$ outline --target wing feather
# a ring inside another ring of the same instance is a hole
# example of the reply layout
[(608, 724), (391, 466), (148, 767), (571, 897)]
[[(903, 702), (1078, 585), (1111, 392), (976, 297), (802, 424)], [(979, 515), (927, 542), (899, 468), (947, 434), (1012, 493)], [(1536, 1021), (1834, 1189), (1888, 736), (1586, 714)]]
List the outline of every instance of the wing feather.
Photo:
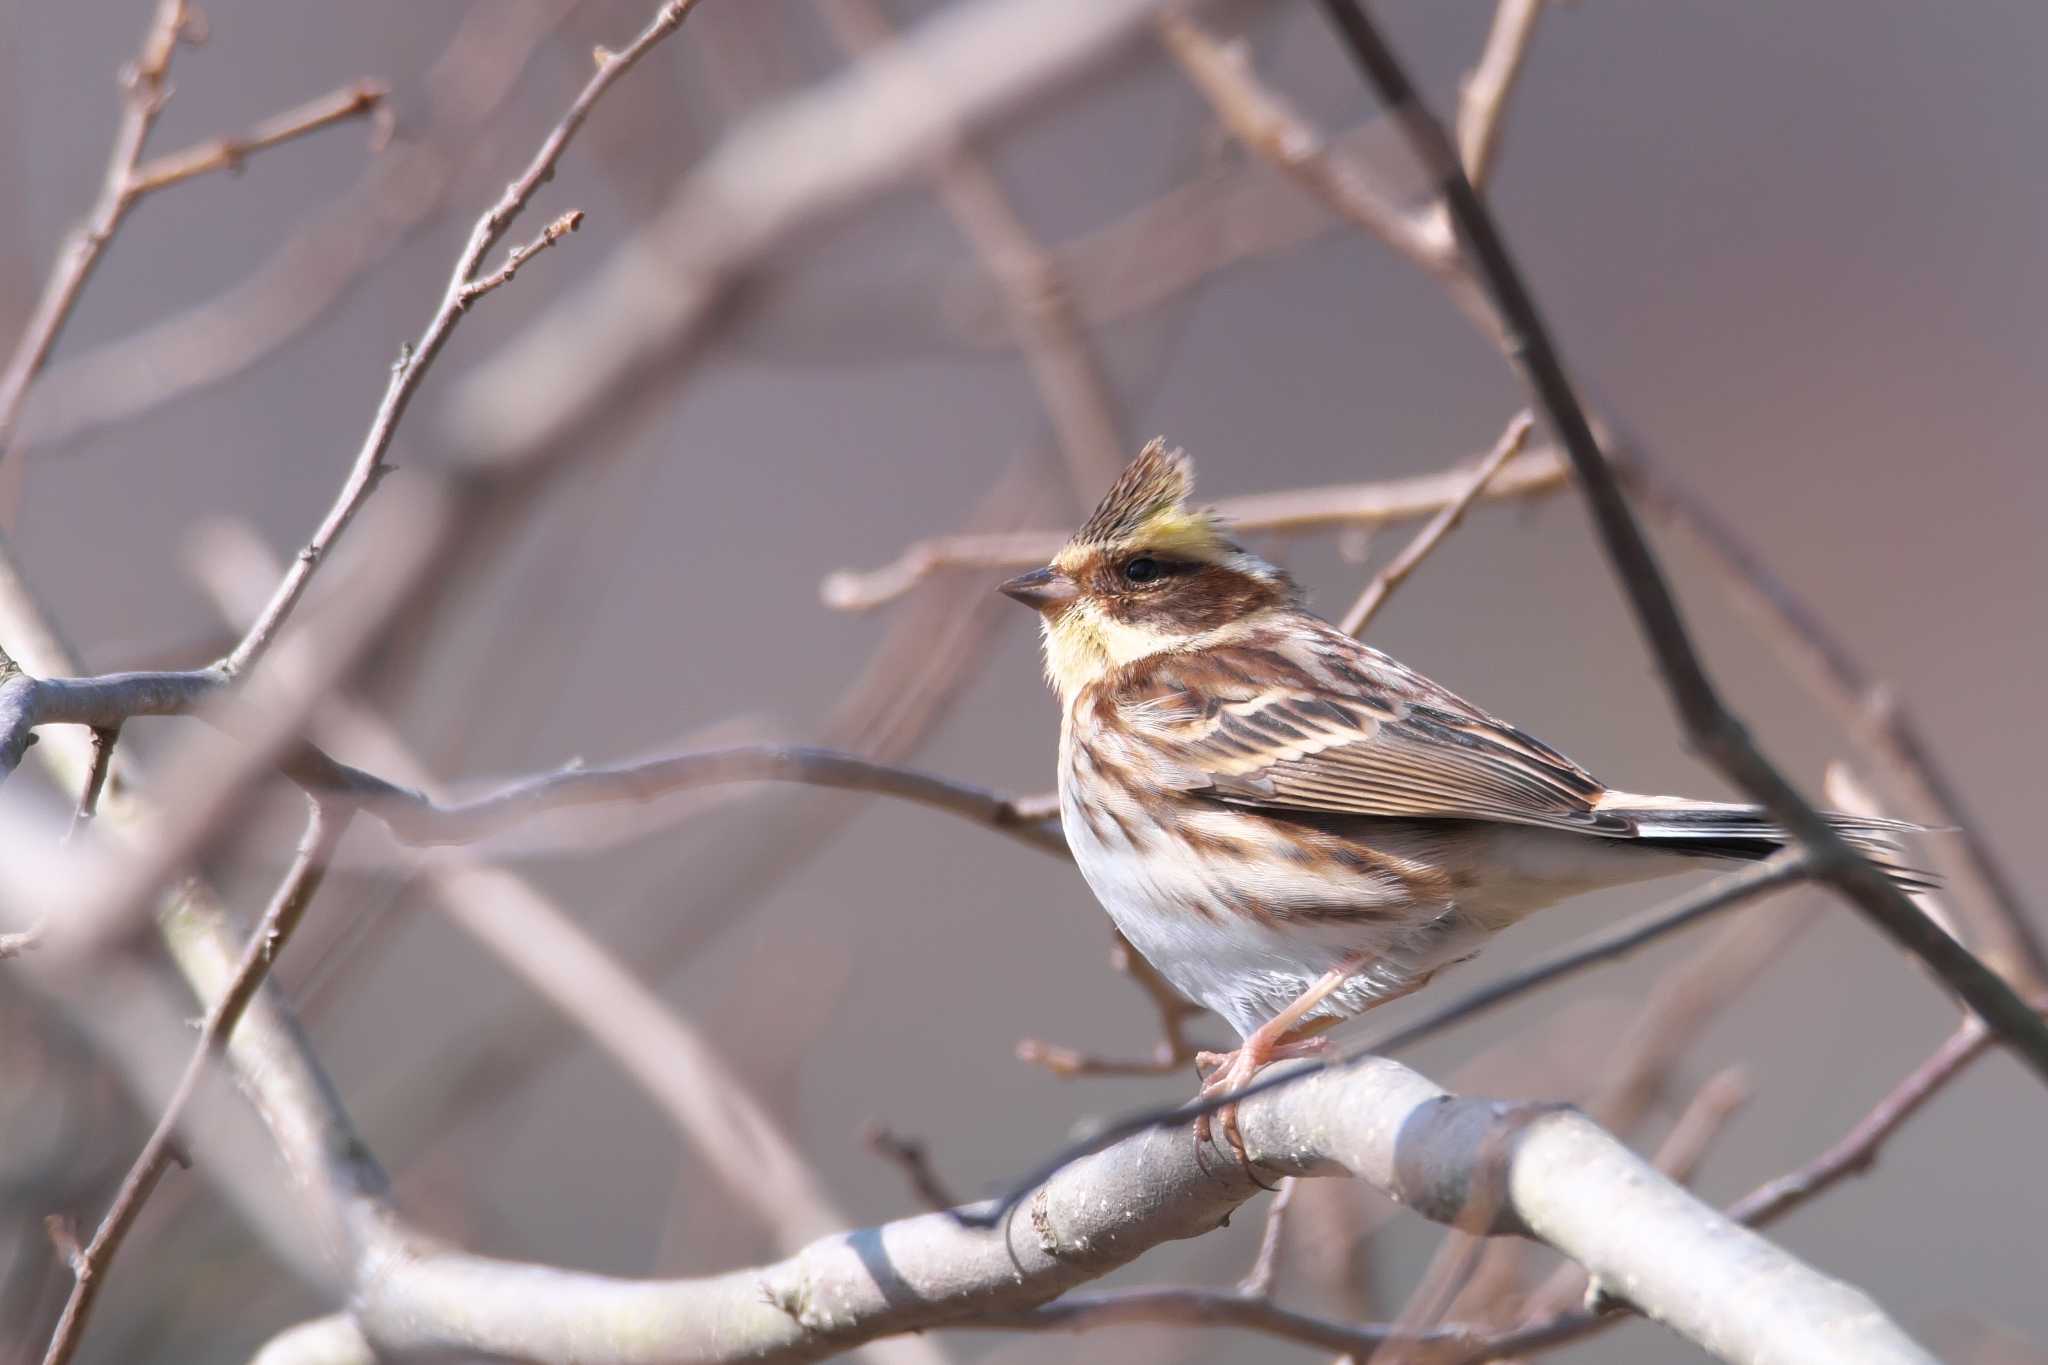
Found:
[(1122, 730), (1125, 744), (1142, 752), (1150, 770), (1183, 790), (1206, 793), (1224, 802), (1280, 809), (1390, 817), (1481, 819), (1608, 833), (1625, 832), (1627, 822), (1596, 808), (1606, 788), (1568, 758), (1331, 627), (1289, 631), (1272, 641), (1227, 645), (1147, 660), (1112, 682), (1109, 711), (1097, 721)]

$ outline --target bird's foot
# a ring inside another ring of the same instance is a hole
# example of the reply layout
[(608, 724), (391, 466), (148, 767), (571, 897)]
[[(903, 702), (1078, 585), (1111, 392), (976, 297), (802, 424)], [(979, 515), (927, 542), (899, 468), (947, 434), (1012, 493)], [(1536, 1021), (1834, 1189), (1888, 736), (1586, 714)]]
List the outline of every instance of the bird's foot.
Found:
[[(1291, 1037), (1283, 1030), (1269, 1035), (1263, 1027), (1246, 1039), (1239, 1048), (1228, 1052), (1199, 1052), (1195, 1064), (1206, 1075), (1197, 1100), (1205, 1100), (1244, 1088), (1264, 1066), (1274, 1062), (1320, 1055), (1329, 1047), (1328, 1039), (1319, 1036)], [(1238, 1122), (1237, 1106), (1233, 1101), (1214, 1111), (1213, 1118), (1248, 1177), (1263, 1185), (1254, 1171)], [(1204, 1113), (1195, 1119), (1195, 1139), (1205, 1147), (1212, 1139), (1211, 1113)]]

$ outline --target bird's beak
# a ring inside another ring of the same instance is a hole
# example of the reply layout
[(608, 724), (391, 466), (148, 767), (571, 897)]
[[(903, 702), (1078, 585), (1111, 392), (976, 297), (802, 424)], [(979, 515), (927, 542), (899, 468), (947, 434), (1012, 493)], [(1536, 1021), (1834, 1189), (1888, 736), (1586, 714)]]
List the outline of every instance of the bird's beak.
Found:
[(1044, 567), (1021, 574), (1001, 584), (998, 591), (1042, 613), (1072, 602), (1079, 594), (1079, 587), (1070, 576), (1052, 567)]

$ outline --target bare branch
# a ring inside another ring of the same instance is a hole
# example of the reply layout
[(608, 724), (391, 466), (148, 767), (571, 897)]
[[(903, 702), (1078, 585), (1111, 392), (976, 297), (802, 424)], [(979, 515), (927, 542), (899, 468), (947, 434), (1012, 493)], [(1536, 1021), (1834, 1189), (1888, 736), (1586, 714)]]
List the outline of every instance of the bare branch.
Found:
[(1270, 1296), (1276, 1277), (1288, 1210), (1291, 1206), (1298, 1190), (1299, 1178), (1290, 1176), (1282, 1180), (1269, 1205), (1258, 1249), (1253, 1262), (1238, 1285), (1239, 1294), (1264, 1300)]
[[(359, 81), (267, 119), (239, 137), (218, 137), (182, 150), (158, 156), (133, 169), (130, 188), (135, 195), (156, 191), (214, 170), (239, 172), (249, 156), (352, 118), (384, 112), (388, 89), (377, 81)], [(388, 132), (388, 126), (380, 126), (377, 136), (379, 143)]]
[(1525, 411), (1512, 418), (1500, 439), (1474, 470), (1464, 491), (1454, 500), (1446, 504), (1403, 550), (1377, 573), (1340, 622), (1340, 629), (1354, 636), (1360, 636), (1391, 594), (1457, 525), (1507, 461), (1522, 450), (1533, 427), (1533, 418)]
[[(1219, 501), (1214, 509), (1240, 531), (1289, 532), (1340, 527), (1379, 527), (1435, 515), (1459, 500), (1471, 482), (1468, 470), (1454, 469), (1445, 472), (1366, 483), (1253, 495)], [(1030, 531), (993, 534), (964, 533), (913, 542), (891, 563), (875, 570), (839, 570), (824, 579), (820, 593), (827, 606), (846, 611), (869, 610), (896, 599), (928, 576), (950, 569), (993, 570), (1048, 562), (1066, 541), (1067, 532)], [(1489, 501), (1532, 499), (1563, 489), (1569, 480), (1569, 469), (1555, 448), (1541, 447), (1508, 461), (1488, 483), (1480, 498)]]
[(1858, 906), (1870, 921), (1966, 1000), (2043, 1080), (2048, 1080), (2048, 1025), (1997, 974), (1934, 923), (1831, 827), (1754, 744), (1708, 678), (1665, 579), (1596, 438), (1536, 306), (1484, 206), (1466, 178), (1440, 124), (1429, 114), (1390, 49), (1355, 0), (1324, 0), (1324, 8), (1384, 105), (1395, 113), (1418, 156), (1438, 178), (1453, 222), (1508, 331), (1507, 353), (1536, 396), (1571, 460), (1609, 557), (1663, 674), (1673, 704), (1689, 738), (1716, 767), (1766, 808), (1777, 823), (1815, 858), (1815, 872)]
[(1910, 1118), (1995, 1041), (1995, 1035), (1977, 1017), (1968, 1018), (1935, 1053), (1908, 1075), (1839, 1141), (1798, 1170), (1763, 1185), (1727, 1208), (1729, 1216), (1754, 1225), (1763, 1225), (1799, 1207), (1844, 1178), (1869, 1170), (1881, 1146)]
[(316, 802), (310, 804), (307, 826), (294, 859), (255, 930), (228, 985), (207, 1011), (198, 1043), (155, 1128), (127, 1174), (89, 1244), (72, 1260), (73, 1286), (44, 1358), (44, 1365), (66, 1365), (80, 1344), (89, 1314), (123, 1240), (173, 1156), (179, 1122), (208, 1065), (224, 1051), (238, 1021), (319, 888), (349, 820), (346, 814), (334, 816)]
[(1161, 1036), (1149, 1060), (1106, 1058), (1032, 1038), (1021, 1039), (1014, 1050), (1019, 1060), (1042, 1067), (1067, 1080), (1083, 1076), (1140, 1076), (1173, 1074), (1191, 1068), (1198, 1050), (1185, 1033), (1186, 1020), (1203, 1012), (1202, 1007), (1184, 998), (1118, 930), (1109, 957), (1114, 970), (1127, 977), (1143, 991), (1158, 1014)]
[(1367, 232), (1450, 289), (1462, 307), (1475, 306), (1474, 320), (1487, 329), (1494, 325), (1483, 301), (1473, 290), (1447, 229), (1428, 213), (1409, 213), (1379, 191), (1371, 179), (1340, 154), (1278, 93), (1259, 81), (1242, 44), (1226, 44), (1182, 12), (1168, 9), (1156, 20), (1163, 42), (1230, 132), (1255, 154), (1277, 166), (1345, 220)]
[[(372, 1274), (356, 1283), (356, 1320), (378, 1349), (578, 1358), (593, 1365), (676, 1359), (786, 1361), (815, 1359), (887, 1333), (928, 1328), (1028, 1307), (1130, 1260), (1159, 1241), (1206, 1232), (1256, 1188), (1213, 1150), (1198, 1153), (1191, 1142), (1132, 1139), (1056, 1177), (1029, 1200), (1029, 1214), (983, 1230), (936, 1212), (825, 1240), (776, 1265), (699, 1280), (631, 1282), (399, 1243), (387, 1220), (362, 1220)], [(1434, 1219), (1454, 1218), (1483, 1160), (1497, 1154), (1507, 1201), (1503, 1224), (1537, 1235), (1616, 1283), (1624, 1273), (1633, 1296), (1668, 1325), (1732, 1361), (1927, 1362), (1869, 1300), (1720, 1218), (1575, 1113), (1556, 1109), (1520, 1119), (1502, 1142), (1500, 1106), (1451, 1097), (1394, 1062), (1376, 1061), (1244, 1103), (1243, 1126), (1254, 1159), (1280, 1174), (1353, 1173)]]
[(240, 156), (379, 107), (383, 89), (366, 82), (265, 123), (237, 152), (207, 157), (205, 147), (142, 165), (141, 153), (169, 96), (168, 71), (178, 41), (189, 36), (195, 15), (185, 0), (159, 0), (138, 58), (122, 72), (125, 106), (96, 203), (87, 218), (67, 238), (26, 328), (4, 370), (0, 370), (0, 525), (12, 522), (21, 482), (20, 448), (13, 438), (30, 385), (45, 365), (102, 254), (134, 204), (150, 192), (216, 167), (238, 164)]
[(1496, 159), (1507, 102), (1523, 66), (1545, 0), (1500, 0), (1480, 60), (1461, 85), (1457, 119), (1458, 148), (1466, 176), (1475, 189), (1484, 189)]
[[(403, 347), (377, 411), (341, 491), (311, 539), (299, 553), (253, 625), (219, 667), (231, 679), (245, 672), (267, 649), (308, 588), (314, 573), (381, 479), (385, 457), (398, 425), (425, 375), (478, 292), (478, 274), (486, 257), (554, 169), (597, 101), (650, 50), (682, 24), (697, 0), (668, 0), (636, 38), (619, 53), (607, 55), (521, 173), (476, 222), (448, 280), (440, 306), (416, 341)], [(514, 259), (501, 272), (508, 280), (519, 265)]]
[[(1079, 324), (1072, 296), (1047, 252), (1037, 242), (1009, 200), (993, 170), (959, 131), (933, 162), (940, 199), (999, 289), (1011, 335), (1025, 356), (1057, 435), (1076, 497), (1085, 504), (1112, 483), (1126, 456), (1124, 432), (1113, 390)], [(894, 39), (886, 19), (872, 0), (825, 0), (820, 9), (845, 50), (870, 55)]]
[(580, 228), (584, 215), (581, 210), (570, 210), (553, 221), (531, 242), (511, 249), (502, 267), (488, 275), (472, 280), (462, 287), (459, 294), (460, 306), (465, 308), (482, 296), (509, 282), (532, 256), (554, 245), (564, 237)]
[(903, 1173), (919, 1203), (928, 1210), (945, 1211), (959, 1203), (933, 1168), (926, 1144), (919, 1140), (902, 1136), (881, 1123), (871, 1123), (864, 1129), (863, 1140), (879, 1157), (897, 1166)]
[(2028, 996), (2048, 992), (2048, 950), (2010, 872), (2004, 867), (1896, 693), (1870, 673), (1816, 610), (1761, 560), (1736, 529), (1669, 472), (1638, 448), (1618, 453), (1620, 473), (1651, 514), (1685, 532), (1706, 553), (1721, 585), (1774, 645), (1800, 682), (1839, 717), (1850, 737), (1869, 754), (1910, 817), (1951, 832), (1931, 845), (1931, 854), (1970, 930), (1969, 939)]
[(237, 375), (325, 316), (367, 270), (446, 207), (469, 152), (515, 86), (518, 72), (580, 0), (541, 0), (511, 7), (496, 0), (473, 0), (441, 52), (419, 81), (431, 98), (426, 125), (412, 138), (397, 137), (368, 162), (359, 179), (226, 291), (129, 334), (65, 358), (54, 356), (23, 413), (20, 439), (32, 446), (55, 449)]

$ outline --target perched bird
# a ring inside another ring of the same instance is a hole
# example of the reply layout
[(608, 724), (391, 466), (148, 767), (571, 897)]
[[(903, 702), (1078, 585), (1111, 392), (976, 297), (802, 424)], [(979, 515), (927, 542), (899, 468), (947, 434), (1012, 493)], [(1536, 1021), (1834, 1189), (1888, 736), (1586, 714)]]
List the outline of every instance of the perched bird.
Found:
[[(1232, 1053), (1203, 1055), (1205, 1096), (1240, 1088), (1266, 1062), (1316, 1051), (1327, 1026), (1415, 990), (1529, 913), (1573, 894), (1696, 869), (1715, 859), (1759, 860), (1781, 846), (1782, 835), (1757, 807), (1612, 791), (1566, 757), (1310, 613), (1290, 576), (1232, 542), (1213, 513), (1189, 508), (1190, 462), (1156, 441), (1144, 448), (1052, 564), (1008, 580), (1000, 590), (1040, 613), (1047, 676), (1063, 708), (1058, 774), (1062, 827), (1081, 874), (1123, 934), (1177, 990), (1228, 1020), (1243, 1041)], [(1907, 824), (1829, 814), (1848, 840), (1882, 858)], [(1243, 1158), (1233, 1113), (1221, 1111), (1225, 1134)]]

